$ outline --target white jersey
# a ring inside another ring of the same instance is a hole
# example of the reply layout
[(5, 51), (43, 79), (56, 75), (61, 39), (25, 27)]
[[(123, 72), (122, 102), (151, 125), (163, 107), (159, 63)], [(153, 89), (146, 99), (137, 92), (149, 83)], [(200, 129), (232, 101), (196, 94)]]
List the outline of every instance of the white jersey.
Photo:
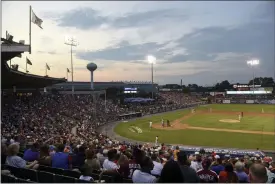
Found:
[(241, 120), (241, 115), (239, 115), (239, 120)]
[(149, 122), (149, 126), (151, 129), (152, 125), (152, 122)]
[(156, 137), (155, 142), (156, 145), (158, 142), (158, 137)]

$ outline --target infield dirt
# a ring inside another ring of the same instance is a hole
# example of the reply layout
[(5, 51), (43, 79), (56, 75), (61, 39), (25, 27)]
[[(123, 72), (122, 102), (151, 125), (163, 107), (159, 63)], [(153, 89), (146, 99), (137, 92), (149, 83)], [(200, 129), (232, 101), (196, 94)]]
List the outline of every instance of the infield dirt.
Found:
[[(165, 130), (173, 130), (188, 129), (201, 130), (210, 131), (227, 132), (244, 133), (251, 134), (270, 135), (275, 135), (275, 133), (273, 132), (254, 131), (244, 130), (236, 130), (228, 129), (214, 128), (196, 127), (188, 125), (188, 120), (191, 117), (197, 114), (222, 114), (226, 115), (239, 114), (239, 112), (235, 112), (217, 111), (207, 112), (201, 111), (197, 111), (197, 112), (186, 115), (181, 118), (177, 119), (172, 122), (170, 127), (162, 127), (162, 125), (160, 124), (152, 124), (153, 128)], [(246, 115), (251, 115), (267, 117), (274, 117), (274, 114), (270, 113), (261, 113), (245, 112)], [(182, 123), (180, 122), (184, 120), (187, 120), (187, 122), (186, 123)]]

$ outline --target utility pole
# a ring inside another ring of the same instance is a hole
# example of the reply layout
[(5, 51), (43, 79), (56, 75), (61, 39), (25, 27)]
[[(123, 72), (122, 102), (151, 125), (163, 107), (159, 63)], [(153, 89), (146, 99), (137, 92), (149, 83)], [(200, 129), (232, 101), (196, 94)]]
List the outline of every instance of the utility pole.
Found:
[(72, 49), (74, 45), (76, 47), (77, 45), (76, 40), (73, 38), (69, 38), (65, 43), (65, 44), (70, 46), (71, 50), (71, 71), (72, 85), (72, 96), (74, 93), (74, 86), (73, 81), (74, 83), (74, 78), (73, 74), (74, 76), (73, 63), (73, 54), (72, 56), (73, 49)]

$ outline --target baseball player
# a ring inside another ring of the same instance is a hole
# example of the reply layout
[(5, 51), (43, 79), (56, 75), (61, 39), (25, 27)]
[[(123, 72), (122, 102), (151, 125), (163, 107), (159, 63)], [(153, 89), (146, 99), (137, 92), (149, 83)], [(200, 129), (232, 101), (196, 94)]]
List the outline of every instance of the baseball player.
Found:
[(152, 121), (150, 121), (149, 123), (149, 127), (151, 130), (152, 126)]
[(159, 145), (158, 144), (158, 136), (156, 136), (155, 141), (155, 146)]
[(240, 113), (239, 115), (239, 120), (240, 122), (242, 117)]
[(163, 128), (164, 126), (164, 122), (163, 118), (161, 122), (162, 126)]

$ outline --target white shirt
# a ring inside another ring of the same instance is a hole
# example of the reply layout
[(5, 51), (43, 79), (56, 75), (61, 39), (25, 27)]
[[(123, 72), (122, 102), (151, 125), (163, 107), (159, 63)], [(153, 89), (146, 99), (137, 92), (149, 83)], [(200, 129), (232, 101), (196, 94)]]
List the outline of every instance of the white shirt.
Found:
[(135, 170), (132, 177), (133, 183), (155, 183), (157, 179), (156, 178), (156, 177), (150, 174), (143, 172), (142, 172), (139, 170)]
[(118, 169), (118, 167), (114, 162), (110, 161), (107, 159), (105, 159), (103, 163), (103, 169), (107, 170)]
[(91, 181), (91, 178), (93, 181), (93, 178), (89, 176), (85, 176), (81, 175), (79, 179), (81, 180), (90, 181)]
[(203, 169), (202, 164), (201, 162), (193, 161), (191, 161), (191, 166), (190, 167), (194, 169), (196, 172), (201, 169)]
[(152, 122), (149, 122), (150, 126), (151, 128), (152, 126)]
[(154, 167), (152, 171), (151, 170), (151, 174), (160, 176), (161, 172), (163, 168), (163, 165), (161, 163), (154, 161), (153, 160)]
[(156, 137), (155, 141), (157, 144), (158, 140), (158, 137)]

